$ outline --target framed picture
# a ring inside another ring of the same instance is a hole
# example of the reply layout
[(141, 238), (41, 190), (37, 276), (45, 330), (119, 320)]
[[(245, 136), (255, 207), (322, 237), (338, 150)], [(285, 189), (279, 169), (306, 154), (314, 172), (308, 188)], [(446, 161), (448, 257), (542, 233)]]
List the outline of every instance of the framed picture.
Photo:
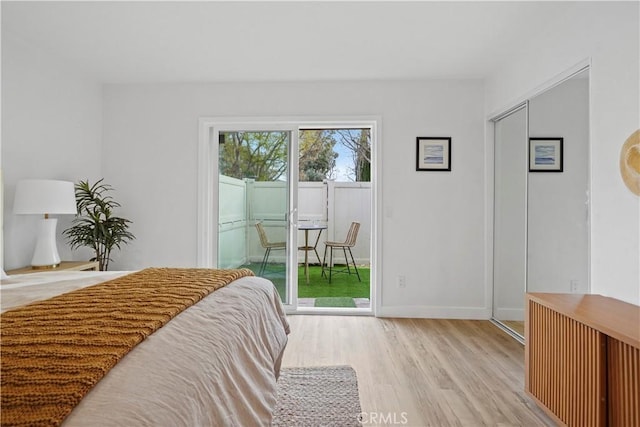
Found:
[(560, 137), (556, 138), (529, 138), (529, 172), (563, 172), (563, 138)]
[(416, 171), (451, 171), (451, 137), (416, 137)]

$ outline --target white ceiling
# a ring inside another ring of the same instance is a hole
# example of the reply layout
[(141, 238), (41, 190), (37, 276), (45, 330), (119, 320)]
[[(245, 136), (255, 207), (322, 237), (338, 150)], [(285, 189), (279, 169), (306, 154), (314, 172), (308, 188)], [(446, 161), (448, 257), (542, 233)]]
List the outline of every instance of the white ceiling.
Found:
[(105, 83), (157, 82), (278, 81), (377, 79), (483, 78), (500, 66), (532, 36), (532, 23), (539, 29), (564, 6), (560, 3), (530, 2), (223, 2), (2, 2), (2, 38), (8, 34), (48, 50)]

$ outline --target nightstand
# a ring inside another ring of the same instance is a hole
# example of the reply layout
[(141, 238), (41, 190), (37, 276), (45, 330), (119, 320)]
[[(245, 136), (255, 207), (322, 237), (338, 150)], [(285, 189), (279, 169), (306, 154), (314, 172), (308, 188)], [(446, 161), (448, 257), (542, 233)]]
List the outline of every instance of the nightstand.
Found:
[(12, 275), (34, 273), (40, 272), (59, 271), (65, 270), (70, 271), (99, 271), (99, 263), (96, 261), (61, 261), (60, 265), (56, 268), (38, 269), (34, 269), (31, 267), (26, 267), (18, 269), (6, 271), (6, 275)]

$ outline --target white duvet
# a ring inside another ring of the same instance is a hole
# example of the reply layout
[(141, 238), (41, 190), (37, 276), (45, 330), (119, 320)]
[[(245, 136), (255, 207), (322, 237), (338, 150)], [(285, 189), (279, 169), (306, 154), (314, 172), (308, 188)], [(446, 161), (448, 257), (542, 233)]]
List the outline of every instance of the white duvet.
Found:
[[(277, 291), (270, 281), (256, 277), (244, 277), (218, 290), (180, 314), (133, 349), (102, 379), (64, 421), (63, 426), (186, 426), (265, 426), (270, 424), (276, 401), (276, 382), (289, 328)], [(15, 276), (3, 281), (0, 290), (2, 311), (27, 303), (121, 276), (127, 272), (50, 272)]]

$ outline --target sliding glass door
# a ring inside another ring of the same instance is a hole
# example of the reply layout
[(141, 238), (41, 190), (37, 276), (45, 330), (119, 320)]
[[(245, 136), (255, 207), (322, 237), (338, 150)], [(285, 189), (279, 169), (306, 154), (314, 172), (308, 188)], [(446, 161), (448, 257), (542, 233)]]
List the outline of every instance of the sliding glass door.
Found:
[(218, 173), (217, 268), (249, 268), (258, 276), (266, 278), (275, 284), (284, 303), (295, 308), (296, 296), (297, 270), (295, 234), (296, 208), (296, 180), (292, 170), (298, 170), (293, 165), (296, 157), (290, 154), (297, 151), (297, 130), (287, 129), (251, 127), (244, 126), (215, 129), (213, 134), (217, 139), (217, 153)]
[[(288, 119), (279, 120), (254, 118), (201, 118), (200, 123), (198, 185), (198, 233), (197, 266), (209, 268), (249, 268), (258, 276), (271, 280), (276, 286), (288, 312), (299, 310), (313, 312), (345, 312), (372, 313), (375, 306), (376, 215), (373, 207), (377, 205), (375, 194), (375, 139), (378, 122), (374, 120), (331, 121)], [(326, 241), (342, 242), (351, 235), (349, 245), (325, 256)], [(359, 225), (357, 234), (349, 234), (351, 228)]]

